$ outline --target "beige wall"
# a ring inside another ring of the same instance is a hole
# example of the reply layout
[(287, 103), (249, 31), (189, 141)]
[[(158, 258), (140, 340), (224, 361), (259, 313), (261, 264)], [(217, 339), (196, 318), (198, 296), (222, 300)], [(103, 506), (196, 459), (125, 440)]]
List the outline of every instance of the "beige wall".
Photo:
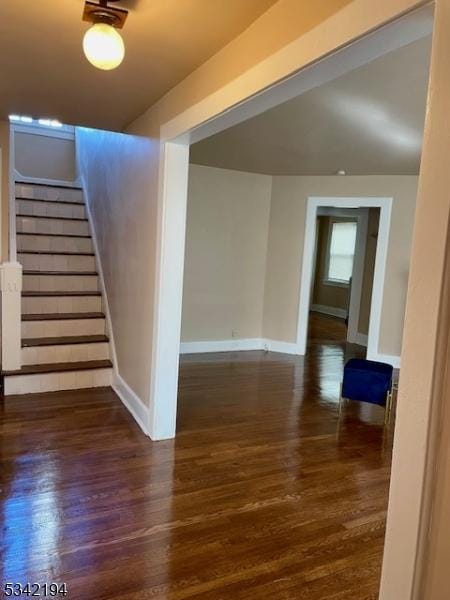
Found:
[(77, 129), (77, 152), (80, 171), (88, 194), (104, 276), (111, 316), (119, 373), (141, 400), (148, 398), (150, 381), (150, 368), (152, 357), (152, 330), (154, 270), (155, 238), (152, 234), (152, 225), (156, 220), (155, 205), (149, 202), (146, 193), (153, 179), (157, 178), (158, 146), (147, 139), (120, 134), (83, 129)]
[[(410, 249), (414, 218), (417, 186), (417, 177), (408, 176), (330, 177), (276, 177), (191, 165), (187, 217), (185, 270), (183, 304), (182, 341), (197, 341), (260, 337), (295, 343), (307, 196), (393, 196), (393, 205), (381, 323), (379, 353), (400, 356)], [(370, 311), (371, 289), (379, 214), (378, 208), (369, 212), (368, 236), (359, 332), (367, 335)], [(314, 303), (333, 306), (331, 298), (315, 296)], [(344, 297), (342, 308), (348, 307)]]
[(191, 165), (189, 172), (189, 191), (188, 195), (182, 326), (182, 341), (221, 340), (261, 337), (264, 294), (264, 285), (271, 192), (271, 177), (213, 168)]
[(73, 140), (59, 138), (42, 135), (31, 134), (20, 132), (16, 132), (15, 137), (15, 168), (23, 177), (32, 177), (65, 181), (74, 181), (76, 177), (75, 154), (75, 144)]
[(314, 196), (393, 196), (393, 206), (387, 263), (386, 278), (383, 302), (379, 352), (388, 355), (400, 356), (411, 244), (417, 188), (417, 176), (381, 176), (331, 177), (273, 177), (271, 213), (269, 233), (264, 314), (264, 335), (269, 338), (291, 342), (295, 341), (301, 267), (302, 263), (307, 197)]
[[(314, 283), (312, 298), (312, 303), (315, 304), (347, 311), (349, 298), (349, 287), (332, 285), (326, 283), (326, 271), (328, 244), (332, 219), (327, 216), (318, 216), (316, 263)], [(333, 218), (333, 222), (340, 219)]]
[(364, 263), (363, 282), (361, 293), (360, 312), (358, 326), (358, 332), (367, 336), (369, 329), (373, 284), (379, 225), (380, 211), (378, 208), (370, 208), (369, 211)]
[(4, 121), (0, 121), (0, 144), (2, 160), (1, 169), (1, 195), (0, 228), (1, 242), (0, 246), (1, 252), (0, 262), (8, 261), (8, 254), (9, 217), (9, 149), (10, 145), (9, 128), (9, 123)]

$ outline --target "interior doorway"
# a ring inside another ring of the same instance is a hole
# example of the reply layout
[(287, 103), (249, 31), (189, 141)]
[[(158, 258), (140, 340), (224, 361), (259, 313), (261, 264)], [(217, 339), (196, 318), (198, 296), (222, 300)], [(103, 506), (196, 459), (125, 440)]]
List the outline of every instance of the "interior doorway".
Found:
[(308, 338), (308, 343), (315, 341), (330, 342), (344, 344), (355, 344), (361, 347), (361, 355), (365, 355), (365, 350), (367, 346), (370, 317), (380, 212), (378, 208), (338, 209), (331, 207), (318, 208), (316, 223), (316, 239), (314, 251)]
[[(308, 200), (300, 291), (297, 336), (297, 343), (300, 354), (305, 354), (307, 347), (309, 328), (310, 311), (314, 301), (316, 268), (317, 264), (316, 255), (319, 247), (317, 221), (322, 217), (331, 217), (331, 223), (347, 223), (356, 222), (356, 229), (353, 229), (354, 241), (354, 254), (348, 251), (344, 257), (338, 256), (333, 266), (335, 278), (344, 277), (340, 281), (330, 282), (330, 261), (325, 258), (332, 241), (330, 236), (324, 249), (325, 257), (323, 268), (330, 284), (344, 283), (347, 276), (347, 293), (340, 298), (341, 303), (347, 301), (347, 308), (340, 308), (341, 312), (336, 313), (345, 319), (348, 315), (348, 326), (347, 341), (367, 346), (367, 358), (380, 361), (379, 342), (381, 322), (381, 315), (392, 207), (392, 198), (371, 197), (365, 198), (326, 198), (310, 197)], [(377, 209), (372, 214), (371, 229), (377, 227), (375, 256), (369, 257), (365, 270), (366, 251), (370, 209)], [(361, 308), (367, 323), (367, 336), (359, 331), (364, 324), (361, 319)], [(374, 260), (371, 277), (369, 266), (371, 260)], [(354, 215), (350, 221), (348, 215)], [(349, 248), (353, 245), (350, 239)], [(366, 281), (363, 280), (366, 270)], [(364, 306), (361, 305), (364, 296)]]

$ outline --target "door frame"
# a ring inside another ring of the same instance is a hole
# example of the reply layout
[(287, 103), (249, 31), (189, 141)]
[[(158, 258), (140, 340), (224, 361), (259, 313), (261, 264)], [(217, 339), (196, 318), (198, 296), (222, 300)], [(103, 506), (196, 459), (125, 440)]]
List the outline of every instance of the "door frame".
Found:
[[(316, 197), (310, 196), (307, 200), (307, 208), (304, 235), (303, 255), (299, 294), (299, 304), (297, 328), (297, 343), (298, 353), (302, 355), (306, 354), (309, 317), (311, 302), (311, 284), (313, 277), (314, 251), (316, 244), (316, 222), (319, 209), (332, 207), (338, 209), (380, 208), (380, 220), (373, 283), (367, 349), (367, 358), (374, 360), (387, 359), (379, 351), (379, 344), (381, 320), (389, 239), (392, 207), (392, 197)], [(393, 360), (395, 368), (400, 366)]]
[[(324, 216), (355, 219), (357, 223), (357, 234), (355, 248), (355, 255), (352, 276), (352, 281), (348, 306), (348, 316), (347, 341), (367, 347), (367, 334), (362, 334), (358, 333), (358, 329), (365, 262), (366, 245), (369, 216), (368, 209), (360, 209), (355, 216), (352, 210), (338, 209), (330, 207), (326, 207), (326, 209), (318, 209), (318, 216)], [(316, 228), (316, 238), (314, 254), (313, 273), (316, 274), (318, 231)], [(312, 294), (314, 290), (314, 277), (311, 286)]]

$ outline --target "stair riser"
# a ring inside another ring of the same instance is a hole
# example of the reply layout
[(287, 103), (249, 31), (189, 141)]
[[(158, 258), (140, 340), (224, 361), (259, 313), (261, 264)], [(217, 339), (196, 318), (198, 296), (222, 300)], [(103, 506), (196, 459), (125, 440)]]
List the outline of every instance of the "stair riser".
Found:
[(109, 347), (107, 342), (99, 342), (98, 343), (78, 344), (69, 344), (49, 346), (43, 346), (22, 348), (22, 365), (32, 365), (53, 363), (66, 362), (73, 362), (109, 359)]
[(112, 368), (106, 369), (95, 369), (89, 370), (58, 373), (23, 375), (5, 377), (5, 395), (19, 395), (31, 393), (37, 393), (85, 388), (110, 386), (112, 382)]
[(46, 291), (50, 292), (69, 291), (79, 292), (94, 291), (98, 291), (99, 287), (98, 276), (58, 276), (36, 275), (23, 275), (23, 291)]
[(74, 336), (97, 335), (105, 335), (105, 319), (100, 318), (98, 319), (52, 320), (46, 321), (28, 321), (22, 322), (21, 330), (22, 332), (22, 338), (34, 338), (57, 337)]
[(100, 296), (90, 297), (79, 297), (65, 296), (61, 297), (22, 297), (22, 314), (40, 314), (63, 313), (102, 312), (102, 300)]
[(18, 260), (22, 265), (24, 270), (57, 271), (95, 271), (96, 267), (95, 256), (77, 256), (42, 254), (31, 255), (18, 253)]
[(26, 235), (22, 236), (18, 233), (17, 236), (17, 241), (18, 253), (21, 250), (43, 252), (93, 252), (93, 246), (90, 238), (77, 238), (63, 237), (41, 236)]
[(34, 233), (44, 233), (66, 235), (89, 235), (89, 226), (87, 221), (76, 221), (52, 219), (46, 219), (38, 217), (16, 217), (17, 228), (17, 232)]
[(78, 202), (83, 203), (83, 195), (81, 190), (75, 190), (63, 188), (59, 188), (40, 186), (34, 186), (31, 184), (16, 184), (15, 189), (16, 197), (35, 199), (40, 199), (54, 201)]
[(46, 216), (72, 218), (86, 218), (86, 213), (84, 205), (79, 205), (69, 204), (62, 202), (53, 202), (30, 200), (17, 199), (16, 204), (16, 213), (33, 216)]

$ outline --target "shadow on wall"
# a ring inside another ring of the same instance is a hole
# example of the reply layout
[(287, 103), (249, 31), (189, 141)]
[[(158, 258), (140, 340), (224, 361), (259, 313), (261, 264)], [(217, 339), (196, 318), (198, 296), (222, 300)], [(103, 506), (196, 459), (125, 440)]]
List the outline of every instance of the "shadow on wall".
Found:
[(77, 161), (81, 182), (85, 190), (103, 274), (112, 327), (113, 341), (118, 372), (121, 378), (145, 406), (149, 404), (152, 347), (156, 240), (157, 206), (149, 192), (157, 183), (158, 175), (159, 145), (147, 138), (91, 129), (77, 128), (76, 133)]

